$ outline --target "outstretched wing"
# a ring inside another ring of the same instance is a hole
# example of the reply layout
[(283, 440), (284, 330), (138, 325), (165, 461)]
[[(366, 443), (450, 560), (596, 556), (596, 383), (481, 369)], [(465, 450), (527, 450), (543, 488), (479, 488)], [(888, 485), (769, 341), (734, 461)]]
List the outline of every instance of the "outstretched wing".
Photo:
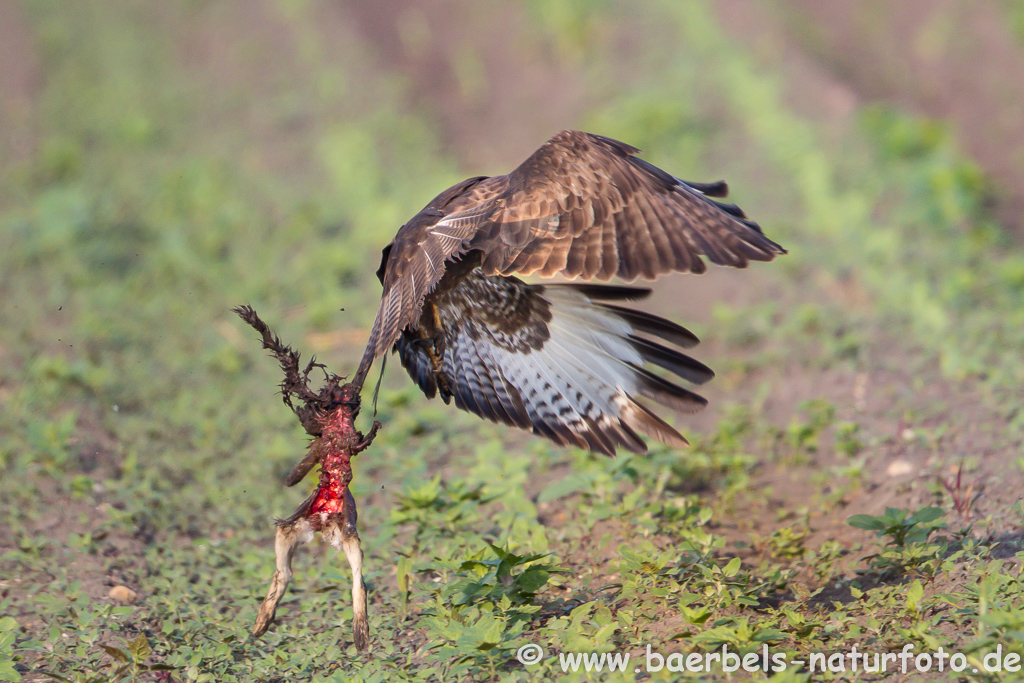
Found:
[(451, 265), (451, 260), (463, 254), (480, 225), (493, 210), (493, 199), (500, 190), (494, 186), (497, 178), (478, 177), (469, 179), (450, 188), (437, 197), (400, 229), (393, 242), (385, 247), (377, 274), (383, 286), (383, 293), (365, 352), (354, 380), (357, 385), (361, 385), (374, 359), (384, 354), (392, 347), (400, 332), (419, 318), (425, 296), (433, 290)]
[(493, 421), (528, 429), (563, 445), (571, 445), (611, 454), (619, 447), (642, 454), (648, 450), (640, 434), (671, 445), (686, 445), (684, 437), (636, 399), (644, 396), (683, 412), (695, 412), (707, 403), (702, 397), (650, 371), (644, 364), (654, 364), (681, 378), (700, 384), (714, 376), (710, 369), (671, 347), (696, 345), (697, 339), (689, 331), (664, 319), (606, 302), (646, 296), (650, 291), (635, 288), (594, 285), (528, 285), (515, 278), (484, 276), (476, 271), (435, 302), (441, 342), (432, 348), (408, 331), (400, 337), (396, 348), (406, 369), (428, 397), (440, 396), (461, 408)]
[(563, 131), (548, 141), (507, 177), (507, 186), (494, 211), (472, 240), (471, 247), (484, 253), (483, 267), (486, 274), (561, 274), (573, 278), (606, 280), (616, 275), (630, 281), (641, 275), (648, 280), (670, 271), (704, 272), (705, 266), (699, 255), (706, 255), (713, 263), (745, 268), (749, 261), (769, 261), (785, 250), (764, 236), (757, 224), (748, 220), (738, 207), (710, 199), (727, 194), (726, 183), (699, 184), (680, 180), (636, 156), (638, 149), (609, 138), (576, 131)]
[(726, 183), (701, 184), (680, 180), (636, 156), (638, 149), (612, 139), (576, 131), (563, 131), (544, 144), (511, 174), (489, 178), (472, 178), (446, 190), (404, 226), (385, 250), (380, 273), (384, 291), (366, 351), (353, 382), (361, 385), (374, 359), (384, 354), (407, 326), (418, 324), (425, 296), (433, 291), (455, 260), (472, 252), (472, 267), (480, 266), (486, 275), (534, 274), (548, 276), (560, 273), (570, 278), (606, 280), (616, 275), (630, 281), (639, 276), (649, 279), (670, 271), (704, 272), (703, 254), (716, 264), (745, 267), (750, 260), (770, 261), (785, 250), (763, 235), (757, 223), (747, 220), (739, 207), (710, 199), (726, 195)]

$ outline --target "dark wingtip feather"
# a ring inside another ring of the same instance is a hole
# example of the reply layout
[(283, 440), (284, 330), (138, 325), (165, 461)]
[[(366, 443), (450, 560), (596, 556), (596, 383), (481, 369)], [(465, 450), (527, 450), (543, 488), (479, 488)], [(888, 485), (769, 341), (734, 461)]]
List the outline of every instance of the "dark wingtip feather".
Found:
[(593, 301), (613, 301), (618, 300), (637, 301), (648, 297), (652, 292), (651, 288), (587, 283), (567, 283), (547, 286), (552, 287), (565, 287), (570, 288), (582, 294)]
[(633, 366), (634, 371), (641, 380), (640, 387), (640, 394), (655, 401), (684, 413), (694, 413), (703, 409), (708, 403), (707, 399), (695, 393), (666, 380), (641, 367)]
[[(737, 205), (733, 203), (720, 202), (715, 200), (709, 200), (720, 210), (730, 215), (739, 219), (745, 219), (747, 214)], [(760, 227), (752, 221), (743, 221), (751, 228), (761, 232)]]
[(666, 319), (646, 312), (610, 304), (596, 304), (604, 308), (612, 311), (632, 325), (635, 331), (657, 337), (683, 348), (691, 348), (699, 343), (698, 337), (684, 327)]
[(773, 260), (775, 256), (787, 254), (788, 251), (772, 240), (764, 235), (759, 225), (755, 222), (748, 220), (741, 220), (742, 223), (753, 230), (755, 234), (750, 236), (751, 239), (747, 239), (747, 243), (751, 245), (756, 249), (760, 250), (748, 256), (751, 260), (764, 261), (769, 261)]
[(713, 378), (716, 374), (709, 367), (690, 357), (649, 340), (630, 335), (629, 342), (641, 355), (646, 362), (652, 363), (684, 379), (696, 384), (702, 384)]
[(724, 180), (708, 183), (701, 183), (677, 179), (678, 181), (703, 194), (708, 197), (726, 197), (728, 194), (728, 185)]

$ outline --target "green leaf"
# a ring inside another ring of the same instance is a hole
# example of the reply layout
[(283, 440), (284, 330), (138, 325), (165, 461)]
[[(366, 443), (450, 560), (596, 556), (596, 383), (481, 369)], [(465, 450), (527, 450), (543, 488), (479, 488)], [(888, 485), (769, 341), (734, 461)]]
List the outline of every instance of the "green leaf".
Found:
[(735, 557), (722, 569), (722, 573), (727, 577), (732, 577), (736, 575), (739, 570), (741, 566), (741, 560), (739, 557)]
[(0, 632), (9, 631), (18, 629), (19, 625), (17, 621), (13, 617), (7, 616), (0, 619)]
[(146, 637), (143, 633), (139, 633), (137, 637), (128, 643), (128, 649), (132, 659), (136, 663), (141, 663), (150, 656), (152, 652), (151, 648)]
[(696, 625), (701, 625), (707, 621), (711, 615), (711, 611), (703, 606), (699, 606), (696, 608), (691, 608), (681, 604), (680, 609), (684, 618), (690, 623)]
[(547, 571), (535, 568), (524, 572), (517, 582), (522, 590), (528, 593), (535, 593), (547, 583), (550, 575)]
[(475, 624), (470, 632), (470, 636), (476, 640), (476, 645), (477, 649), (481, 649), (488, 650), (500, 644), (505, 628), (505, 623), (500, 619), (493, 617), (483, 617)]
[(847, 524), (854, 527), (866, 530), (875, 531), (880, 531), (887, 528), (885, 521), (881, 518), (865, 514), (858, 514), (852, 516), (847, 519)]
[(396, 564), (396, 578), (398, 587), (404, 593), (409, 591), (409, 572), (412, 562), (409, 557), (401, 557)]
[(511, 563), (514, 564), (518, 562), (519, 558), (513, 553), (492, 543), (487, 543), (497, 557), (501, 560), (507, 560)]
[(915, 611), (919, 611), (919, 605), (923, 597), (923, 586), (919, 580), (915, 580), (910, 586), (907, 591), (906, 598), (906, 602), (908, 609)]
[(587, 477), (574, 476), (570, 475), (565, 477), (550, 484), (538, 494), (538, 502), (542, 503), (571, 495), (583, 489), (591, 483)]
[[(9, 662), (0, 662), (0, 680), (13, 682), (17, 683), (23, 680), (20, 674), (14, 667), (13, 663)], [(59, 679), (63, 681), (67, 679)]]
[(911, 516), (907, 522), (909, 524), (915, 524), (932, 522), (942, 517), (944, 513), (942, 509), (937, 507), (927, 507), (919, 510)]

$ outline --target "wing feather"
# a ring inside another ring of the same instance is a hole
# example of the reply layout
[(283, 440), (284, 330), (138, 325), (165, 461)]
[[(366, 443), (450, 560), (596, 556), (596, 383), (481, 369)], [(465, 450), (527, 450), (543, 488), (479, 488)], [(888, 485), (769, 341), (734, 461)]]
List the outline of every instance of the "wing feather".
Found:
[[(697, 338), (679, 326), (647, 313), (635, 312), (605, 302), (644, 297), (649, 290), (602, 285), (528, 285), (514, 278), (485, 276), (475, 271), (433, 300), (439, 325), (433, 344), (406, 331), (395, 345), (405, 368), (429, 397), (440, 389), (443, 397), (447, 391), (457, 406), (492, 421), (528, 429), (555, 442), (612, 454), (619, 448), (641, 453), (647, 448), (640, 434), (674, 445), (685, 445), (685, 438), (636, 399), (646, 397), (685, 413), (701, 409), (706, 402), (702, 397), (647, 369), (648, 363), (668, 371), (671, 377), (703, 383), (714, 374), (707, 367), (654, 338), (692, 345)], [(440, 371), (428, 357), (433, 352), (440, 357)]]
[(640, 277), (651, 279), (671, 271), (703, 272), (706, 267), (701, 255), (716, 264), (744, 267), (751, 261), (768, 261), (785, 252), (736, 206), (712, 199), (727, 195), (726, 183), (697, 183), (680, 180), (637, 156), (638, 148), (605, 137), (574, 131), (563, 131), (547, 142), (507, 176), (471, 178), (444, 191), (400, 229), (392, 243), (385, 248), (379, 272), (384, 293), (354, 383), (361, 385), (374, 359), (386, 352), (406, 330), (419, 327), (425, 299), (443, 280), (453, 285), (472, 270), (470, 266), (450, 277), (451, 266), (472, 253), (484, 275), (538, 274), (604, 280), (617, 276), (630, 281)]
[[(422, 311), (424, 299), (443, 278), (451, 262), (466, 252), (471, 239), (493, 208), (491, 203), (495, 194), (493, 179), (474, 178), (444, 192), (401, 229), (393, 242), (384, 248), (382, 268), (378, 271), (383, 287), (383, 293), (367, 346), (353, 382), (361, 385), (373, 360), (387, 352), (393, 345), (403, 329), (416, 323)], [(468, 183), (473, 183), (466, 192), (445, 200), (446, 194)], [(482, 191), (472, 191), (474, 186), (484, 186)], [(449, 202), (439, 207), (435, 204), (442, 200)]]
[[(767, 261), (786, 251), (763, 235), (758, 225), (748, 220), (738, 208), (709, 198), (726, 194), (726, 183), (696, 183), (680, 180), (636, 156), (637, 148), (603, 137), (576, 131), (563, 131), (547, 142), (507, 177), (507, 189), (496, 201), (495, 210), (473, 240), (472, 246), (488, 253), (483, 266), (486, 274), (563, 274), (570, 277), (607, 279), (614, 275), (630, 280), (640, 276), (649, 279), (670, 271), (704, 272), (703, 255), (716, 264), (744, 267), (752, 260)], [(569, 236), (573, 243), (566, 253), (562, 242), (550, 238)], [(497, 242), (505, 247), (498, 252), (492, 248)], [(603, 234), (610, 229), (616, 238)]]

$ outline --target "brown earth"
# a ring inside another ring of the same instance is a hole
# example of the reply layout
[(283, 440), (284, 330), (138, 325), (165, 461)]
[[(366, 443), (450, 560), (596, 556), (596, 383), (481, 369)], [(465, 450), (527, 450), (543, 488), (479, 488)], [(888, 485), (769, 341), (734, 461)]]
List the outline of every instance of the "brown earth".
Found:
[[(871, 359), (856, 372), (848, 367), (823, 368), (813, 362), (815, 348), (774, 350), (779, 362), (754, 371), (728, 370), (705, 392), (712, 401), (711, 409), (685, 423), (697, 433), (711, 433), (727, 402), (747, 404), (766, 383), (771, 388), (759, 419), (783, 429), (793, 421), (802, 402), (821, 398), (837, 406), (837, 419), (859, 423), (865, 443), (862, 481), (847, 491), (836, 474), (837, 499), (825, 503), (820, 497), (831, 489), (817, 479), (850, 464), (824, 441), (818, 452), (802, 460), (764, 456), (765, 462), (751, 473), (749, 490), (713, 528), (746, 561), (757, 562), (768, 554), (766, 539), (785, 519), (806, 529), (805, 547), (814, 548), (829, 540), (853, 551), (845, 562), (850, 569), (861, 565), (872, 535), (845, 524), (853, 513), (880, 514), (889, 506), (907, 509), (948, 504), (947, 484), (954, 487), (960, 465), (965, 465), (958, 496), (980, 494), (961, 522), (975, 522), (975, 534), (1001, 543), (1000, 556), (1010, 557), (1024, 546), (1018, 517), (1007, 513), (1020, 501), (1024, 475), (1008, 466), (1018, 448), (1002, 434), (1005, 421), (977, 383), (944, 381), (935, 365), (923, 363), (910, 340), (892, 338), (879, 322), (862, 329), (861, 358)], [(882, 100), (948, 122), (961, 143), (994, 182), (996, 212), (1008, 230), (1017, 231), (1024, 174), (1014, 151), (1022, 146), (1001, 144), (1005, 136), (1018, 140), (1021, 109), (989, 85), (1002, 82), (1002, 69), (1024, 73), (1014, 62), (1024, 57), (1019, 44), (1006, 40), (1004, 28), (990, 24), (991, 6), (967, 20), (960, 43), (982, 44), (994, 32), (992, 60), (932, 59), (926, 66), (899, 51), (913, 48), (899, 36), (921, 31), (928, 14), (906, 5), (874, 4), (878, 13), (897, 14), (899, 32), (876, 31), (879, 44), (852, 45), (849, 3), (788, 3), (781, 14), (790, 21), (769, 17), (763, 5), (745, 0), (728, 0), (717, 5), (724, 22), (744, 41), (770, 45), (771, 67), (788, 75), (790, 101), (800, 112), (836, 127), (851, 125), (854, 111), (867, 101)], [(854, 283), (825, 278), (829, 285), (795, 288), (767, 265), (742, 273), (714, 271), (700, 278), (680, 276), (657, 282), (653, 307), (675, 319), (708, 324), (715, 302), (746, 305), (769, 299), (792, 311), (805, 303), (870, 312), (871, 298)], [(433, 71), (435, 100), (425, 95), (415, 104), (436, 110), (455, 146), (468, 149), (463, 158), (488, 157), (494, 150), (477, 142), (491, 130), (507, 130), (499, 118), (452, 107), (450, 71)], [(615, 581), (616, 550), (628, 531), (604, 521), (595, 525), (589, 538), (575, 539), (557, 549), (568, 561), (595, 568), (592, 586)], [(713, 325), (698, 356), (716, 368), (735, 368), (737, 358), (764, 353), (763, 344), (741, 349), (715, 340)], [(816, 30), (832, 41), (809, 50), (794, 16), (811, 5)], [(391, 68), (416, 73), (428, 66), (400, 50), (387, 60)], [(563, 102), (561, 121), (548, 130), (569, 126), (587, 102), (575, 99)], [(885, 88), (868, 88), (872, 70), (894, 69), (896, 81)], [(572, 498), (540, 506), (545, 519), (557, 527), (560, 507), (574, 505)], [(816, 600), (853, 601), (848, 587), (827, 588)], [(681, 628), (680, 618), (667, 613), (659, 628), (670, 634)], [(1001, 129), (982, 125), (996, 108), (1005, 124)], [(963, 87), (965, 77), (984, 69), (976, 87)], [(508, 147), (512, 164), (523, 154), (519, 142)], [(933, 589), (942, 592), (944, 580), (952, 587), (956, 577), (940, 577)], [(484, 112), (504, 104), (494, 95)], [(433, 56), (430, 61), (444, 64), (455, 58)], [(814, 577), (808, 577), (807, 589), (815, 590)], [(916, 84), (914, 89), (896, 87), (903, 82)], [(558, 103), (544, 109), (549, 119)]]
[[(964, 146), (996, 183), (997, 215), (1016, 219), (1024, 184), (1018, 152), (1024, 146), (1004, 143), (1024, 137), (1021, 92), (999, 92), (1008, 72), (1024, 74), (1024, 50), (999, 21), (994, 2), (958, 11), (956, 29), (928, 24), (938, 9), (924, 1), (904, 4), (783, 1), (777, 13), (751, 0), (725, 0), (716, 5), (723, 22), (743, 41), (767, 47), (754, 51), (789, 78), (791, 100), (798, 110), (838, 125), (848, 125), (856, 106), (880, 99), (950, 123)], [(804, 401), (820, 397), (838, 406), (838, 419), (859, 422), (871, 443), (857, 511), (877, 515), (887, 506), (910, 508), (935, 501), (923, 483), (952, 478), (961, 460), (977, 463), (967, 478), (987, 490), (974, 511), (976, 518), (996, 515), (1019, 499), (1021, 476), (1007, 473), (1011, 447), (1000, 434), (1003, 418), (990, 409), (978, 385), (943, 381), (936, 367), (922, 367), (912, 343), (890, 338), (878, 324), (865, 331), (868, 371), (818, 367), (781, 350), (782, 363), (746, 376), (720, 377), (707, 392), (713, 407), (688, 423), (698, 432), (711, 432), (724, 401), (749, 402), (752, 390), (767, 382), (772, 389), (763, 411), (767, 421), (785, 428)], [(515, 60), (515, 46), (524, 40), (521, 17), (507, 6), (498, 22), (459, 2), (430, 3), (400, 2), (397, 22), (364, 4), (346, 8), (362, 32), (375, 37), (378, 65), (417, 82), (409, 105), (432, 113), (441, 123), (447, 145), (458, 150), (469, 168), (505, 172), (552, 131), (570, 126), (589, 105), (586, 93), (571, 87), (539, 108), (533, 105), (560, 85), (581, 82), (570, 73), (542, 64), (523, 69)], [(792, 310), (804, 303), (871, 308), (855, 285), (795, 289), (768, 266), (759, 265), (745, 273), (715, 271), (701, 277), (666, 278), (656, 283), (655, 309), (683, 321), (709, 321), (714, 303), (745, 304), (769, 298)], [(789, 508), (805, 501), (807, 477), (840, 464), (825, 447), (817, 457), (801, 466), (768, 464), (756, 471), (751, 487), (773, 491), (769, 506)], [(865, 533), (844, 525), (848, 513), (841, 504), (821, 518), (812, 518), (810, 543), (831, 538), (850, 545), (865, 541)], [(461, 95), (457, 66), (471, 44), (486, 46), (478, 56), (481, 78), (493, 86)], [(739, 353), (757, 354), (758, 348), (738, 350), (713, 342), (702, 347), (700, 357), (716, 368), (730, 365)], [(422, 19), (431, 40), (410, 43), (399, 36), (403, 15)], [(737, 527), (737, 538), (775, 528), (772, 516), (739, 513), (749, 526)], [(950, 53), (927, 49), (928, 31), (940, 30), (954, 48)], [(989, 533), (1019, 534), (1014, 522), (996, 519)], [(939, 425), (951, 426), (933, 442), (922, 434)], [(457, 33), (449, 19), (457, 14), (460, 19)], [(873, 27), (864, 41), (864, 22)]]
[(30, 38), (31, 33), (18, 5), (14, 3), (3, 3), (0, 7), (0, 122), (0, 157), (5, 165), (26, 159), (34, 152), (36, 143), (34, 126), (35, 102), (41, 83), (41, 73), (36, 52)]
[[(881, 514), (889, 506), (909, 509), (949, 503), (943, 482), (954, 485), (960, 464), (964, 464), (961, 494), (982, 492), (962, 521), (976, 523), (976, 535), (998, 541), (1006, 558), (1024, 546), (1019, 520), (1006, 512), (1020, 501), (1024, 476), (1008, 465), (1017, 448), (1002, 433), (1004, 422), (978, 383), (945, 381), (935, 364), (923, 362), (911, 341), (893, 338), (877, 321), (862, 329), (864, 367), (823, 367), (813, 362), (815, 348), (769, 349), (780, 361), (750, 372), (736, 368), (738, 358), (765, 353), (765, 343), (742, 348), (715, 339), (713, 326), (698, 356), (715, 368), (729, 368), (706, 390), (712, 408), (684, 424), (698, 433), (711, 433), (726, 403), (748, 404), (766, 383), (771, 388), (759, 418), (784, 430), (806, 400), (823, 399), (837, 406), (838, 418), (862, 425), (863, 480), (825, 506), (817, 478), (848, 465), (850, 459), (835, 453), (826, 439), (819, 451), (803, 460), (766, 458), (751, 474), (749, 491), (714, 528), (742, 557), (756, 562), (767, 552), (765, 540), (787, 518), (805, 526), (809, 549), (831, 540), (850, 550), (869, 543), (871, 535), (844, 522), (853, 513)], [(996, 212), (1008, 230), (1017, 231), (1024, 165), (1014, 154), (1024, 146), (1003, 144), (1024, 132), (1014, 94), (1000, 93), (995, 84), (1005, 83), (1004, 70), (1024, 74), (1024, 52), (993, 19), (991, 2), (974, 15), (965, 11), (955, 43), (959, 51), (985, 45), (985, 54), (967, 62), (949, 54), (920, 54), (920, 43), (901, 39), (927, 31), (929, 14), (921, 4), (870, 3), (879, 25), (897, 29), (873, 31), (870, 44), (858, 43), (850, 3), (786, 1), (777, 15), (751, 0), (726, 0), (717, 5), (720, 16), (740, 40), (764, 46), (765, 63), (788, 76), (790, 102), (802, 113), (837, 127), (852, 125), (853, 112), (866, 101), (883, 101), (947, 122), (966, 150), (993, 181)], [(515, 63), (514, 46), (523, 39), (514, 10), (503, 8), (502, 31), (475, 32), (481, 17), (459, 3), (402, 3), (397, 13), (421, 16), (435, 40), (411, 45), (400, 38), (395, 23), (362, 4), (351, 13), (363, 32), (377, 37), (379, 67), (407, 75), (416, 84), (409, 105), (432, 112), (444, 132), (445, 146), (456, 151), (470, 172), (505, 172), (551, 132), (571, 125), (592, 103), (579, 88), (557, 89), (578, 79), (547, 64), (525, 70)], [(651, 307), (677, 320), (709, 324), (715, 302), (746, 305), (770, 299), (791, 310), (806, 303), (871, 312), (871, 298), (854, 283), (822, 278), (828, 285), (796, 288), (767, 265), (742, 273), (715, 271), (699, 278), (680, 276), (658, 281)], [(594, 585), (615, 580), (616, 549), (627, 531), (614, 523), (599, 522), (588, 537), (557, 547), (566, 560), (595, 568)], [(478, 65), (486, 82), (501, 85), (461, 93), (457, 65), (480, 35), (486, 36)], [(557, 527), (561, 509), (575, 504), (572, 498), (540, 505), (542, 517)], [(817, 599), (851, 601), (846, 587), (826, 590)], [(456, 12), (465, 22), (455, 34), (447, 19)], [(859, 564), (864, 551), (855, 551), (846, 561), (851, 568)], [(552, 91), (560, 96), (538, 108), (533, 105)], [(673, 633), (680, 625), (676, 616), (661, 625)], [(875, 70), (891, 74), (881, 81), (872, 80)], [(1000, 126), (983, 125), (998, 118)]]
[[(838, 0), (788, 0), (782, 4), (781, 21), (768, 29), (811, 61), (836, 85), (850, 89), (861, 102), (884, 101), (942, 122), (954, 133), (962, 148), (981, 167), (994, 186), (996, 215), (1005, 226), (1019, 236), (1024, 235), (1024, 118), (1024, 89), (1015, 86), (1024, 72), (1024, 51), (1021, 38), (1007, 19), (1006, 3), (997, 0), (963, 3), (952, 0), (916, 0), (894, 3), (877, 0), (855, 3)], [(728, 3), (756, 15), (755, 3), (745, 0)]]
[[(941, 380), (937, 369), (921, 362), (911, 341), (891, 338), (878, 323), (864, 328), (866, 369), (822, 368), (812, 362), (814, 348), (804, 347), (802, 356), (762, 341), (743, 347), (715, 340), (711, 307), (717, 302), (744, 305), (770, 297), (786, 309), (812, 303), (844, 308), (857, 293), (811, 286), (796, 288), (769, 265), (741, 273), (717, 271), (700, 278), (669, 278), (658, 283), (653, 308), (677, 319), (706, 324), (711, 331), (699, 358), (724, 371), (708, 390), (713, 407), (686, 425), (697, 432), (711, 432), (725, 402), (750, 403), (761, 385), (772, 387), (761, 417), (784, 429), (804, 400), (823, 398), (838, 406), (838, 419), (856, 421), (864, 427), (866, 465), (862, 485), (829, 509), (813, 508), (808, 513), (809, 547), (831, 538), (850, 548), (867, 540), (868, 534), (844, 524), (852, 505), (857, 512), (880, 513), (888, 505), (910, 509), (936, 500), (927, 484), (952, 477), (960, 462), (969, 462), (968, 481), (985, 491), (972, 511), (981, 532), (1019, 550), (1022, 530), (1005, 512), (1021, 499), (1022, 476), (1007, 466), (1019, 446), (1007, 443), (1001, 432), (1002, 420), (979, 384)], [(1004, 73), (1024, 73), (1024, 51), (999, 22), (993, 1), (963, 5), (954, 27), (929, 23), (937, 3), (920, 0), (904, 3), (783, 0), (778, 14), (751, 0), (723, 0), (717, 9), (739, 39), (765, 42), (782, 48), (765, 50), (776, 68), (799, 76), (790, 96), (805, 112), (842, 123), (860, 103), (879, 98), (949, 122), (964, 147), (994, 180), (998, 213), (1009, 230), (1020, 230), (1019, 217), (1024, 206), (1024, 123), (1021, 88), (1006, 93)], [(517, 46), (533, 40), (520, 9), (504, 4), (497, 17), (477, 4), (453, 0), (438, 3), (404, 0), (398, 3), (318, 3), (324, 41), (352, 31), (371, 37), (377, 52), (369, 57), (374, 69), (401, 74), (414, 83), (407, 106), (426, 111), (439, 123), (446, 149), (455, 151), (469, 169), (505, 172), (548, 135), (571, 125), (594, 103), (572, 68), (557, 59), (524, 67), (516, 60)], [(808, 480), (846, 462), (825, 447), (802, 463), (769, 458), (751, 474), (751, 495), (715, 530), (735, 542), (770, 535), (780, 510), (794, 513), (808, 502)], [(24, 159), (34, 150), (32, 118), (39, 79), (38, 57), (16, 3), (0, 3), (0, 151)], [(231, 46), (247, 37), (221, 33), (223, 22), (211, 16), (211, 25), (195, 34), (181, 35), (183, 59), (223, 65), (218, 73), (228, 87), (274, 87), (252, 63), (233, 63)], [(263, 122), (255, 110), (245, 122), (260, 133), (259, 162), (286, 169), (314, 164), (298, 155), (280, 130)], [(62, 499), (38, 530), (61, 536), (91, 528), (98, 512)], [(115, 455), (99, 432), (82, 450), (83, 457), (97, 459), (93, 467), (110, 467)], [(294, 62), (297, 50), (268, 18), (263, 28), (282, 45), (267, 59)], [(137, 538), (101, 539), (114, 552), (142, 563)], [(778, 362), (750, 371), (737, 367), (737, 358), (773, 351)], [(935, 32), (953, 35), (956, 52), (934, 51), (928, 37)], [(112, 574), (87, 589), (97, 595), (127, 578)], [(258, 3), (247, 3), (249, 18), (274, 14)], [(593, 542), (616, 530), (595, 527)], [(950, 425), (940, 436), (928, 436), (938, 425)], [(470, 57), (473, 45), (486, 46)], [(587, 555), (586, 565), (602, 555)]]

